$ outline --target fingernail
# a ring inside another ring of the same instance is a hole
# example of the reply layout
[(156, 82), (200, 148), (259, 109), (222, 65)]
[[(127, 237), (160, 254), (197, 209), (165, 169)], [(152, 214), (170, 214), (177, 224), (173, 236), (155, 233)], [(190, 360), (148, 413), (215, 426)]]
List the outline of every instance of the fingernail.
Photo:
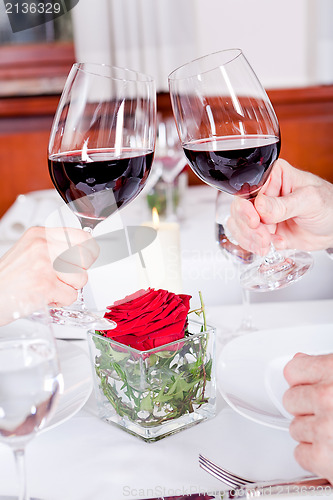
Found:
[(286, 249), (287, 247), (286, 241), (282, 237), (280, 238), (274, 238), (274, 245), (276, 249), (281, 250)]

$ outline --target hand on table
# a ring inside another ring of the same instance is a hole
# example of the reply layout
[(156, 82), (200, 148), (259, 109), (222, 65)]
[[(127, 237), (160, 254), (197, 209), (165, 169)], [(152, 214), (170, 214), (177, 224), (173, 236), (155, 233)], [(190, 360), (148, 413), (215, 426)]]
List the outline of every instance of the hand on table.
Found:
[(295, 417), (291, 422), (289, 431), (292, 438), (299, 442), (295, 450), (295, 457), (297, 461), (303, 468), (327, 479), (333, 484), (333, 354), (313, 356), (298, 353), (286, 366), (284, 370), (285, 377), (290, 386), (284, 396), (283, 402), (286, 409)]
[[(11, 321), (13, 316), (13, 309), (19, 304), (24, 304), (24, 313), (28, 314), (38, 308), (42, 302), (52, 305), (63, 306), (71, 305), (77, 298), (78, 290), (84, 286), (88, 279), (87, 269), (91, 266), (98, 256), (99, 250), (98, 246), (88, 233), (80, 229), (64, 228), (52, 228), (34, 227), (27, 230), (24, 234), (0, 260), (0, 324), (5, 324)], [(76, 252), (67, 252), (63, 257), (67, 260), (61, 262), (68, 272), (62, 272), (55, 270), (53, 264), (56, 258), (71, 247), (75, 247)]]
[(317, 176), (310, 173), (296, 169), (284, 160), (279, 159), (275, 163), (270, 176), (253, 203), (235, 195), (231, 208), (231, 215), (227, 225), (230, 231), (240, 246), (247, 250), (260, 255), (265, 255), (269, 250), (271, 241), (277, 249), (295, 248), (306, 251), (325, 249), (333, 246), (333, 185)]

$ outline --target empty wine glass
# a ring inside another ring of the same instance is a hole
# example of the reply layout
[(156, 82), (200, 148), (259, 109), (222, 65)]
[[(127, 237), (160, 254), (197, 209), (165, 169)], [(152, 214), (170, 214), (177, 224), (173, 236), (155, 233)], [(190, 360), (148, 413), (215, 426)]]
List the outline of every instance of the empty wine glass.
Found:
[(171, 184), (187, 164), (180, 144), (176, 126), (173, 117), (164, 118), (159, 117), (157, 128), (157, 137), (155, 157), (156, 160), (162, 163), (162, 169), (161, 176), (164, 181)]
[(182, 187), (180, 175), (186, 165), (186, 161), (181, 146), (173, 117), (164, 117), (158, 114), (157, 125), (157, 132), (154, 163), (155, 167), (155, 172), (158, 172), (159, 178), (154, 187), (153, 186), (148, 198), (148, 203), (150, 207), (156, 206), (160, 215), (164, 215), (167, 220), (177, 219)]
[[(154, 152), (156, 129), (156, 93), (154, 81), (151, 77), (131, 70), (96, 64), (81, 63), (74, 65), (68, 77), (54, 120), (49, 140), (48, 157), (49, 170), (52, 181), (59, 194), (78, 218), (83, 229), (91, 234), (95, 226), (134, 200), (144, 187), (151, 169)], [(112, 328), (112, 323), (99, 318), (99, 314), (87, 310), (81, 290), (77, 304), (69, 308), (53, 308), (51, 312), (55, 323), (88, 326), (97, 322), (99, 328)]]
[[(215, 231), (216, 241), (223, 254), (227, 259), (231, 260), (239, 276), (244, 267), (254, 262), (256, 255), (251, 252), (244, 250), (232, 237), (228, 231), (227, 226), (227, 221), (230, 215), (230, 208), (233, 197), (230, 195), (221, 191), (218, 191), (216, 199), (215, 216)], [(242, 305), (242, 317), (240, 325), (233, 331), (233, 336), (237, 336), (239, 334), (258, 330), (252, 325), (252, 317), (250, 309), (250, 291), (241, 287)]]
[[(278, 121), (268, 96), (250, 65), (240, 49), (230, 49), (205, 56), (182, 66), (169, 75), (169, 86), (173, 111), (183, 149), (191, 167), (200, 179), (219, 190), (251, 200), (255, 198), (266, 180), (280, 151), (280, 133)], [(288, 252), (283, 255), (277, 253), (272, 245), (271, 251), (264, 259), (247, 266), (241, 275), (242, 287), (258, 291), (275, 290), (291, 284), (301, 278), (312, 265), (313, 260), (310, 254), (298, 251)]]
[(19, 500), (28, 500), (27, 485), (25, 467), (25, 448), (28, 443), (45, 424), (55, 406), (58, 395), (62, 386), (62, 377), (60, 371), (54, 338), (51, 326), (51, 319), (46, 308), (41, 308), (37, 311), (35, 316), (26, 315), (27, 308), (18, 302), (11, 308), (13, 322), (0, 327), (0, 441), (7, 445), (13, 450), (19, 478)]

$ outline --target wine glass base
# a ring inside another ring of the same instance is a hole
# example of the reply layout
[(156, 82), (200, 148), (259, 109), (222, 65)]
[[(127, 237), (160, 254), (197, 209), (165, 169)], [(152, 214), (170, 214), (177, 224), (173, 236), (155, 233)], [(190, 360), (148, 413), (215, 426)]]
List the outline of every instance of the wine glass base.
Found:
[(234, 336), (239, 336), (248, 333), (252, 333), (257, 331), (259, 330), (255, 327), (247, 324), (245, 325), (242, 324), (233, 332)]
[(116, 328), (117, 324), (113, 321), (103, 317), (105, 312), (106, 311), (95, 311), (81, 310), (73, 308), (58, 308), (54, 307), (50, 309), (50, 315), (54, 324), (71, 327), (91, 328), (103, 330), (110, 330)]
[(261, 263), (256, 262), (248, 266), (246, 270), (241, 274), (240, 279), (241, 286), (246, 289), (258, 292), (262, 292), (278, 290), (298, 281), (313, 265), (313, 258), (310, 253), (299, 251), (281, 252), (282, 257), (278, 262), (274, 263), (265, 262)]

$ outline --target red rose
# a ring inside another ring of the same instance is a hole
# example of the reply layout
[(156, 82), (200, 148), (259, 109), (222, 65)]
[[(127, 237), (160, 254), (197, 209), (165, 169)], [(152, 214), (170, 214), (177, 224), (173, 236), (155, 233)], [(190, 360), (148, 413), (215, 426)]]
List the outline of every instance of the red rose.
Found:
[(147, 350), (164, 345), (170, 342), (178, 340), (184, 337), (185, 330), (189, 308), (190, 295), (179, 295), (161, 289), (155, 290), (150, 288), (147, 290), (141, 290), (119, 301), (115, 302), (113, 306), (108, 307), (109, 311), (105, 315), (106, 318), (111, 319), (116, 322), (117, 328), (103, 332), (103, 335), (123, 344), (130, 346), (139, 350)]

